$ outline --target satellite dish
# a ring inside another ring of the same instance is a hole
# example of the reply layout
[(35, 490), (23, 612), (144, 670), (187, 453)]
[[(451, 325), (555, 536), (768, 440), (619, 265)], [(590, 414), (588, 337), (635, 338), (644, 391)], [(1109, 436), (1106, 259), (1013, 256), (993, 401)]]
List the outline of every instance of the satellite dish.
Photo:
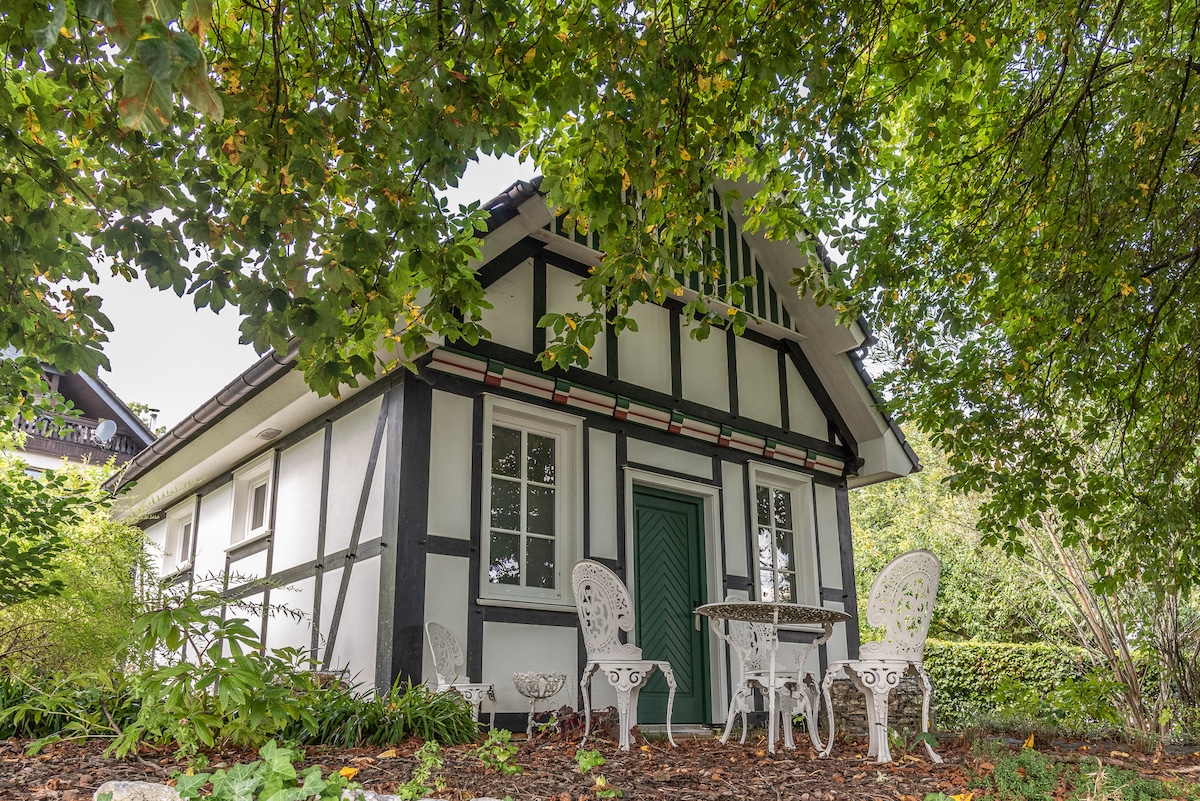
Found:
[(95, 430), (95, 439), (102, 444), (107, 444), (115, 434), (117, 430), (117, 425), (115, 421), (108, 419), (100, 422)]

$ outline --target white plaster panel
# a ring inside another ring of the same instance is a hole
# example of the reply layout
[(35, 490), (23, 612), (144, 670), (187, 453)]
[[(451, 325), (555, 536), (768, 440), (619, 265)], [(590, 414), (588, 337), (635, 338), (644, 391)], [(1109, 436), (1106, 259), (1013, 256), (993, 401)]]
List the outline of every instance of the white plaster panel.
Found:
[(474, 402), (472, 398), (434, 390), (432, 399), (430, 461), (430, 487), (428, 507), (428, 530), (430, 535), (463, 539), (471, 539), (470, 504), (464, 501), (464, 489), (468, 486), (472, 463), (472, 422)]
[(814, 491), (817, 533), (820, 555), (821, 579), (825, 587), (839, 589), (843, 588), (840, 547), (835, 488), (815, 484)]
[(292, 447), (281, 452), (279, 456), (279, 474), (275, 489), (277, 498), (274, 537), (273, 569), (278, 571), (316, 559), (316, 546), (320, 509), (322, 463), (324, 447), (324, 431), (319, 431)]
[(730, 407), (728, 368), (727, 337), (723, 331), (713, 328), (706, 340), (698, 341), (689, 336), (691, 328), (684, 328), (681, 333), (682, 390), (685, 399), (728, 412)]
[[(561, 692), (541, 704), (538, 710), (555, 709), (564, 704), (574, 707), (578, 688), (577, 655), (577, 630), (573, 627), (545, 626), (484, 622), (483, 681), (493, 684), (497, 700), (497, 712), (528, 712), (529, 701), (517, 692), (512, 681), (512, 673), (529, 671), (566, 673), (567, 679)], [(612, 698), (593, 705), (593, 709), (615, 704), (615, 696), (609, 687)], [(608, 689), (608, 682), (599, 676), (592, 686), (598, 689), (601, 683)]]
[(258, 552), (237, 560), (230, 563), (230, 586), (237, 586), (254, 579), (265, 577), (267, 562), (267, 549)]
[[(833, 635), (826, 645), (829, 661), (832, 662), (849, 658), (847, 632), (849, 627), (854, 627), (858, 625), (854, 618), (844, 623), (835, 625)], [(846, 611), (856, 615), (856, 610), (848, 610), (843, 603), (826, 601), (822, 606), (839, 611)]]
[(149, 562), (155, 575), (161, 578), (166, 537), (168, 525), (165, 519), (143, 529), (143, 539), (146, 549), (149, 554)]
[[(315, 578), (309, 577), (271, 590), (271, 602), (273, 607), (285, 608), (291, 612), (285, 614), (282, 610), (274, 612), (268, 622), (266, 644), (268, 648), (274, 649), (292, 647), (307, 652), (311, 645), (312, 614), (315, 594)], [(299, 613), (300, 617), (295, 617), (293, 613)]]
[[(578, 284), (580, 280), (577, 276), (552, 266), (547, 266), (547, 311), (561, 313), (571, 312), (586, 314), (591, 311), (590, 305), (577, 299), (580, 291)], [(590, 348), (590, 360), (586, 370), (602, 375), (606, 375), (607, 365), (607, 350), (604, 330), (602, 328), (595, 342)], [(553, 332), (548, 330), (547, 341), (552, 340)]]
[(745, 492), (745, 468), (741, 465), (730, 462), (722, 462), (722, 484), (726, 563), (725, 569), (728, 574), (738, 576), (749, 576), (747, 561), (746, 503)]
[(618, 554), (618, 530), (616, 444), (616, 433), (590, 429), (586, 432), (589, 439), (589, 471), (590, 556), (616, 559)]
[[(379, 585), (380, 560), (378, 556), (354, 563), (339, 624), (330, 666), (332, 670), (345, 670), (350, 683), (368, 686), (374, 683), (378, 621)], [(327, 572), (323, 581), (321, 623), (323, 637), (320, 656), (323, 657), (329, 636), (343, 569)]]
[(225, 572), (226, 549), (230, 543), (232, 516), (233, 483), (231, 482), (200, 498), (199, 514), (196, 532), (197, 542), (196, 556), (194, 562), (194, 575), (199, 581), (207, 576), (218, 576)]
[(618, 335), (618, 367), (620, 380), (666, 394), (671, 393), (670, 326), (673, 319), (667, 309), (648, 303), (639, 303), (630, 308), (629, 316), (636, 322), (639, 329), (635, 332), (627, 330)]
[(638, 464), (677, 472), (710, 480), (712, 479), (712, 457), (637, 439), (632, 434), (627, 440), (627, 454), (629, 461)]
[(527, 260), (487, 288), (486, 299), (494, 308), (484, 310), (481, 319), (482, 326), (490, 332), (490, 341), (528, 353), (533, 349), (533, 289), (533, 274), (532, 261)]
[[(451, 631), (465, 654), (467, 650), (468, 604), (469, 584), (471, 580), (469, 559), (437, 554), (428, 554), (426, 560), (427, 574), (425, 598), (425, 619), (441, 624)], [(427, 638), (423, 637), (422, 679), (427, 682), (436, 682), (433, 661)], [(459, 668), (465, 671), (465, 665)]]
[[(331, 446), (330, 476), (325, 549), (326, 554), (347, 548), (350, 541), (368, 461), (382, 402), (382, 396), (334, 422)], [(375, 470), (383, 472), (384, 462), (378, 459)]]
[(736, 342), (739, 415), (780, 427), (781, 419), (778, 357), (777, 351), (739, 337)]
[(827, 419), (792, 362), (787, 358), (786, 363), (787, 388), (790, 430), (824, 441), (828, 440), (828, 424)]

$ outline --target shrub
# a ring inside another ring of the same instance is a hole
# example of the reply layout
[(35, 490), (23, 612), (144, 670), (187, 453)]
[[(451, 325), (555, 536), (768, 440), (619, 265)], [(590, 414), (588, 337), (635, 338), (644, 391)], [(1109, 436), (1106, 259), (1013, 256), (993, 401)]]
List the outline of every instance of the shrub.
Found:
[(469, 705), (457, 695), (432, 693), (423, 685), (393, 686), (387, 694), (356, 690), (337, 683), (323, 685), (307, 657), (294, 649), (265, 650), (242, 618), (226, 620), (202, 607), (196, 596), (141, 617), (132, 662), (145, 666), (139, 673), (95, 673), (43, 679), (32, 673), (0, 673), (0, 735), (40, 738), (34, 747), (50, 740), (80, 737), (111, 737), (110, 749), (120, 756), (136, 750), (140, 744), (173, 745), (183, 754), (195, 753), (201, 746), (261, 747), (274, 738), (347, 747), (395, 743), (411, 733), (428, 740), (451, 744), (476, 741), (479, 732)]

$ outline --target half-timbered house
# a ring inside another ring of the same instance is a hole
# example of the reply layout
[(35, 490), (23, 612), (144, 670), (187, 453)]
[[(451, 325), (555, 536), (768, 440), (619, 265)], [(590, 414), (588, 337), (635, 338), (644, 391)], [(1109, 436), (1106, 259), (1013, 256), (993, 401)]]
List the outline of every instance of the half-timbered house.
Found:
[[(869, 333), (788, 290), (801, 249), (744, 232), (737, 208), (728, 209), (720, 243), (730, 280), (758, 278), (743, 307), (756, 319), (742, 337), (719, 330), (702, 342), (691, 338), (676, 300), (634, 309), (637, 331), (607, 336), (586, 368), (542, 372), (535, 361), (547, 334), (535, 324), (546, 312), (579, 309), (576, 284), (601, 255), (586, 237), (564, 233), (534, 185), (520, 183), (489, 203), (492, 220), (478, 274), (493, 307), (482, 319), (492, 338), (475, 346), (432, 343), (415, 376), (401, 369), (333, 399), (308, 391), (290, 353), (267, 355), (134, 461), (125, 480), (137, 480), (131, 502), (159, 499), (146, 536), (160, 547), (163, 577), (178, 584), (221, 574), (231, 596), (297, 609), (303, 616), (270, 616), (252, 621), (268, 645), (307, 648), (317, 661), (369, 685), (432, 678), (432, 663), (421, 629), (428, 619), (447, 625), (466, 650), (469, 679), (495, 683), (501, 722), (528, 708), (510, 681), (516, 671), (562, 671), (570, 677), (561, 703), (573, 703), (584, 656), (568, 577), (572, 563), (585, 556), (613, 567), (631, 588), (638, 614), (634, 637), (648, 658), (670, 660), (679, 684), (674, 719), (679, 725), (723, 720), (732, 667), (720, 644), (691, 613), (697, 604), (733, 596), (789, 600), (854, 612), (856, 600), (848, 514), (850, 488), (910, 473), (917, 461), (898, 431), (876, 407), (860, 357)], [(856, 656), (857, 631), (843, 626), (813, 661)], [(641, 722), (663, 719), (666, 691), (652, 682), (642, 694)], [(594, 684), (600, 706), (610, 688)]]

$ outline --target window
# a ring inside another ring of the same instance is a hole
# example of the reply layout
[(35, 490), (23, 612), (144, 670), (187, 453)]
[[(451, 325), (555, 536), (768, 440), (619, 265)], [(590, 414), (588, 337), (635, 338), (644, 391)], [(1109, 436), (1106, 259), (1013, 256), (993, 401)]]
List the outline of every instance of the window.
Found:
[(568, 603), (567, 572), (573, 560), (576, 534), (579, 530), (575, 459), (578, 453), (579, 419), (521, 404), (502, 402), (488, 397), (486, 411), (483, 498), (482, 564), (481, 595), (486, 598)]
[(167, 515), (167, 529), (164, 543), (163, 574), (167, 575), (181, 571), (190, 566), (194, 535), (195, 519), (195, 504), (194, 500), (169, 511)]
[(270, 530), (273, 453), (247, 466), (235, 474), (233, 521), (231, 532), (231, 543), (234, 544), (269, 534)]
[(814, 528), (812, 524), (811, 485), (804, 476), (770, 473), (751, 465), (754, 494), (754, 518), (756, 534), (758, 598), (763, 601), (811, 604), (819, 604), (820, 598), (815, 560)]

